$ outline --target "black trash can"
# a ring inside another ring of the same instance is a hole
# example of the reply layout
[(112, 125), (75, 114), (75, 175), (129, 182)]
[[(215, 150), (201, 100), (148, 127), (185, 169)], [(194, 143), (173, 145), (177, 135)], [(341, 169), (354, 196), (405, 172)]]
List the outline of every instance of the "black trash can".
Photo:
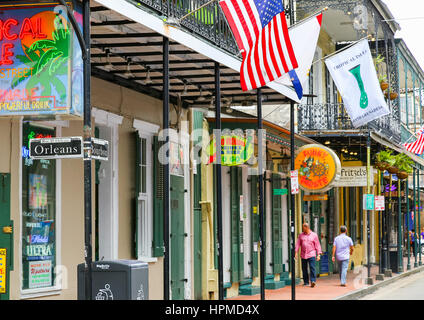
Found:
[[(92, 262), (92, 300), (148, 300), (148, 264), (137, 260), (116, 260), (112, 261), (98, 261)], [(84, 264), (78, 264), (78, 300), (85, 300), (85, 279)]]
[(390, 246), (389, 249), (389, 261), (392, 272), (397, 273), (399, 273), (399, 254), (397, 246)]

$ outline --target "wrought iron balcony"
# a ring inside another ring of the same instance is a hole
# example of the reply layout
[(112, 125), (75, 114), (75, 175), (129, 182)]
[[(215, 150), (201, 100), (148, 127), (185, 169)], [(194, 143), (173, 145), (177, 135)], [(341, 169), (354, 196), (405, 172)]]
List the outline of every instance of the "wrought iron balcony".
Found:
[[(298, 128), (299, 132), (312, 131), (337, 131), (356, 130), (367, 129), (367, 126), (356, 128), (353, 127), (351, 120), (342, 103), (315, 103), (313, 104), (301, 104), (298, 108)], [(370, 129), (385, 137), (397, 145), (401, 142), (401, 132), (399, 120), (391, 114), (372, 121), (368, 124)]]
[(215, 45), (234, 55), (238, 55), (239, 51), (231, 31), (219, 6), (217, 1), (207, 5), (196, 12), (193, 12), (200, 7), (208, 2), (208, 0), (125, 0), (138, 6), (144, 6), (152, 10), (161, 16), (171, 17), (177, 20), (191, 12), (193, 13), (186, 18), (180, 21), (180, 26), (194, 33)]

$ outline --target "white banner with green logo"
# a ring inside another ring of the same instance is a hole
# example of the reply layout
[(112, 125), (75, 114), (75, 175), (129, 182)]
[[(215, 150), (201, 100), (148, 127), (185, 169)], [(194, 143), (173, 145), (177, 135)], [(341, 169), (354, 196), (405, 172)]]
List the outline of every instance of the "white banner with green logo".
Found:
[(368, 43), (367, 39), (363, 39), (351, 47), (325, 60), (326, 65), (343, 99), (344, 105), (350, 117), (354, 128), (359, 127), (373, 120), (381, 117), (390, 113), (378, 80), (375, 68)]

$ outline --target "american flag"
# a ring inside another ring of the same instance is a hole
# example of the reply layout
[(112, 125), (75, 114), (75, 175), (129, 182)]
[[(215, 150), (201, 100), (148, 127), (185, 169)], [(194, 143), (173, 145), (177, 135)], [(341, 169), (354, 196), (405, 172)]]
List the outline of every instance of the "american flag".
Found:
[(284, 74), (298, 67), (293, 48), (290, 39), (282, 0), (222, 0), (219, 3), (227, 19), (243, 57), (240, 73), (240, 80), (243, 91), (254, 89), (266, 85), (266, 84), (279, 78)]
[(424, 133), (420, 133), (419, 138), (414, 142), (404, 144), (405, 149), (410, 152), (421, 155), (423, 153), (424, 147)]

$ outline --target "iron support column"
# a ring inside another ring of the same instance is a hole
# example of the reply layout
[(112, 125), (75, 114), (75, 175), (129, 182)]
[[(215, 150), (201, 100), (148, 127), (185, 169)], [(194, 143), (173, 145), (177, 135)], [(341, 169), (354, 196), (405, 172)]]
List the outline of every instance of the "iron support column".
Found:
[(261, 296), (261, 300), (265, 300), (265, 269), (266, 249), (264, 236), (265, 222), (263, 201), (264, 199), (264, 184), (263, 177), (264, 179), (263, 171), (264, 173), (263, 162), (263, 152), (264, 144), (263, 146), (264, 139), (263, 135), (262, 106), (262, 93), (260, 87), (257, 90), (257, 117), (258, 135), (257, 133), (258, 141), (258, 159), (259, 161), (258, 166), (259, 170), (258, 174), (259, 190), (259, 205), (260, 227), (260, 278)]
[(84, 78), (84, 101), (83, 124), (84, 152), (84, 221), (85, 243), (85, 269), (86, 273), (85, 282), (85, 296), (87, 300), (92, 300), (92, 275), (91, 271), (92, 257), (92, 161), (91, 154), (92, 150), (91, 145), (92, 130), (91, 125), (91, 73), (90, 50), (90, 0), (83, 0), (83, 36), (86, 49), (86, 57), (83, 62)]
[(414, 168), (413, 184), (414, 196), (413, 195), (414, 203), (414, 232), (412, 235), (414, 239), (413, 243), (414, 257), (414, 267), (415, 269), (418, 265), (417, 260), (417, 253), (416, 249), (417, 238), (416, 240), (417, 234), (417, 213), (416, 206), (417, 208), (416, 193), (416, 169)]
[(169, 161), (165, 161), (170, 157), (169, 148), (169, 76), (169, 40), (167, 37), (163, 37), (163, 125), (164, 141), (166, 153), (164, 161), (162, 165), (164, 170), (163, 183), (164, 188), (163, 193), (163, 212), (164, 234), (164, 263), (163, 268), (164, 276), (163, 274), (164, 284), (164, 300), (170, 300), (170, 278), (169, 276), (170, 272), (169, 227), (169, 204), (170, 190)]
[[(291, 204), (289, 212), (290, 212), (290, 217), (291, 247), (291, 299), (295, 301), (295, 258), (294, 260), (295, 252), (295, 221), (296, 209), (295, 194), (291, 194)], [(294, 133), (295, 129), (294, 124), (294, 113), (295, 105), (292, 100), (290, 103), (290, 148), (291, 160), (290, 167), (292, 171), (295, 170), (294, 158), (295, 150), (295, 144)]]
[(401, 246), (402, 238), (402, 226), (401, 207), (401, 182), (398, 176), (398, 273), (400, 273), (403, 271), (402, 266), (402, 244)]
[(407, 180), (406, 178), (406, 210), (407, 214), (406, 214), (407, 228), (407, 270), (411, 270), (410, 255), (410, 236), (409, 231), (410, 233), (409, 226), (410, 219), (409, 204), (410, 203), (409, 196), (409, 176)]
[(218, 237), (217, 241), (218, 257), (218, 282), (219, 300), (224, 300), (223, 275), (223, 235), (222, 231), (223, 227), (222, 216), (222, 177), (221, 154), (221, 102), (220, 79), (220, 66), (218, 62), (215, 62), (215, 124), (216, 132), (215, 130), (216, 148), (216, 161), (215, 165), (216, 183), (216, 192), (217, 206), (216, 210), (217, 214), (217, 227)]
[(418, 208), (417, 213), (418, 211), (418, 218), (417, 216), (418, 221), (418, 225), (416, 230), (417, 236), (417, 243), (418, 245), (417, 252), (419, 259), (419, 266), (423, 265), (422, 264), (421, 257), (421, 226), (420, 219), (421, 213), (420, 215), (421, 210), (420, 209), (420, 171), (421, 170), (417, 169), (417, 189), (418, 197), (417, 204)]

